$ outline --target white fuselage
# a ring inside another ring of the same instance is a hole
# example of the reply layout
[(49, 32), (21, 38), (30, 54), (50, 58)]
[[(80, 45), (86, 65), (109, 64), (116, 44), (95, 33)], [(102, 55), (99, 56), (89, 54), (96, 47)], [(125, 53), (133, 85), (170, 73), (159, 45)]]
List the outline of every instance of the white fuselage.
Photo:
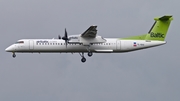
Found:
[(114, 53), (123, 52), (127, 52), (136, 50), (143, 49), (147, 48), (161, 45), (167, 43), (164, 41), (156, 41), (138, 40), (122, 40), (118, 38), (105, 38), (106, 42), (104, 43), (91, 44), (88, 46), (82, 45), (84, 44), (74, 43), (68, 43), (66, 47), (66, 45), (64, 40), (60, 39), (26, 39), (18, 40), (19, 43), (16, 43), (12, 45), (7, 48), (6, 49), (7, 52), (30, 52), (28, 53), (37, 52), (39, 53), (44, 52), (49, 52), (66, 53), (71, 52), (69, 53), (82, 52), (88, 52), (88, 47), (91, 52), (104, 53), (111, 53), (116, 52)]

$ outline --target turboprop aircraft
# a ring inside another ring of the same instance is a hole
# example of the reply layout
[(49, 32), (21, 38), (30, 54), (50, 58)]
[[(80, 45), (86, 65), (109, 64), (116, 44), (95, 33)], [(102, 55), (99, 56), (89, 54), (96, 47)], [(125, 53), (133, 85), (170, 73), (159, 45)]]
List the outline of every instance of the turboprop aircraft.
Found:
[(79, 35), (74, 35), (68, 36), (66, 29), (65, 30), (65, 34), (63, 37), (59, 36), (58, 39), (23, 39), (19, 40), (4, 50), (7, 52), (12, 52), (13, 54), (13, 58), (15, 58), (16, 56), (15, 52), (16, 53), (79, 53), (82, 58), (81, 61), (83, 62), (87, 61), (84, 55), (85, 52), (90, 57), (95, 53), (117, 53), (128, 52), (143, 49), (157, 46), (162, 45), (166, 43), (165, 38), (170, 24), (173, 19), (174, 18), (170, 15), (164, 15), (166, 16), (158, 17), (154, 18), (155, 22), (147, 34), (124, 38), (104, 38), (101, 36), (97, 35), (97, 26), (91, 26), (83, 33)]

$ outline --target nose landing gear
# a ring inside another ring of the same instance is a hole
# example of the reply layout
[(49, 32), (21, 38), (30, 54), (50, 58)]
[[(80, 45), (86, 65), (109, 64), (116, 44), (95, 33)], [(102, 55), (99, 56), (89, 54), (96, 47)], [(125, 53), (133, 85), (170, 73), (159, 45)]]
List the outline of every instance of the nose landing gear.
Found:
[(16, 54), (14, 52), (12, 56), (14, 59), (16, 56)]

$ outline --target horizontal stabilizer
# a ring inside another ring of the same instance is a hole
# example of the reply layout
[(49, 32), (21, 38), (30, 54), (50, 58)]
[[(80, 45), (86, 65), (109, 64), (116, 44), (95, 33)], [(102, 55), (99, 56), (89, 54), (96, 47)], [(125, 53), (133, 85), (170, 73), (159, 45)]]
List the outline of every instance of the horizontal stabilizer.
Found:
[(158, 21), (159, 20), (164, 21), (173, 20), (173, 19), (172, 15), (164, 15), (166, 16), (158, 17), (154, 18), (154, 20)]

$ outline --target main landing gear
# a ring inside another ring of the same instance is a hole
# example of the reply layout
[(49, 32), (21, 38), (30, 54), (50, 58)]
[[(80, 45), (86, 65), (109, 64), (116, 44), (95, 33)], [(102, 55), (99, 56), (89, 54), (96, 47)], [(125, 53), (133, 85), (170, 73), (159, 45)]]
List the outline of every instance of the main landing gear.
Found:
[[(86, 58), (84, 56), (84, 52), (81, 53), (83, 54), (79, 53), (81, 57), (82, 57), (81, 62), (84, 62), (82, 63), (86, 62)], [(88, 56), (90, 57), (94, 54), (92, 52), (88, 52)]]
[(92, 52), (88, 52), (88, 56), (90, 57), (94, 54)]
[(90, 51), (90, 46), (87, 46), (86, 48), (88, 52), (88, 56), (90, 57), (94, 54)]
[(82, 63), (86, 62), (86, 58), (84, 56), (84, 52), (81, 53), (83, 54), (79, 53), (81, 57), (82, 57), (81, 62), (84, 62)]
[[(88, 52), (87, 56), (88, 55), (90, 58), (93, 54), (90, 50), (90, 46), (86, 46), (86, 48)], [(86, 62), (86, 58), (84, 56), (84, 52), (81, 53), (83, 54), (79, 53), (81, 57), (82, 57), (81, 62), (84, 62), (82, 63)]]
[(14, 52), (12, 56), (14, 59), (16, 56), (16, 54)]

